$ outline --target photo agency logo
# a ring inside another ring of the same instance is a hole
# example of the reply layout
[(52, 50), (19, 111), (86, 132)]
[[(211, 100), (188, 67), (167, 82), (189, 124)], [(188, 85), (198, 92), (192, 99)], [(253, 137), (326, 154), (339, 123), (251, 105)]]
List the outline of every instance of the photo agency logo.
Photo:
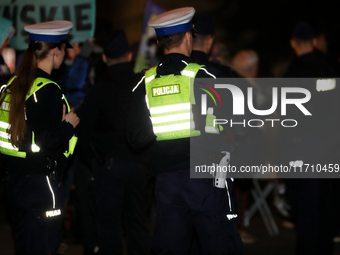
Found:
[[(336, 88), (336, 79), (274, 79), (269, 78), (263, 79), (254, 79), (251, 86), (248, 79), (242, 78), (234, 78), (228, 79), (224, 78), (216, 79), (201, 79), (197, 78), (195, 82), (199, 89), (205, 92), (201, 96), (201, 115), (207, 115), (207, 110), (211, 107), (208, 103), (210, 97), (215, 107), (221, 107), (228, 109), (232, 108), (232, 115), (223, 117), (219, 116), (214, 120), (214, 127), (226, 125), (232, 127), (237, 125), (245, 127), (262, 127), (267, 123), (272, 127), (279, 125), (285, 128), (297, 126), (300, 120), (312, 116), (312, 111), (307, 107), (313, 104), (307, 104), (311, 102), (313, 92), (319, 92), (330, 91)], [(258, 107), (255, 101), (259, 90), (263, 93), (263, 91), (270, 91), (265, 95), (267, 103), (265, 109)], [(256, 82), (256, 87), (252, 85)]]
[[(191, 139), (190, 144), (190, 178), (213, 178), (215, 184), (228, 177), (237, 178), (339, 178), (339, 162), (338, 158), (340, 135), (340, 92), (337, 86), (338, 80), (331, 78), (259, 78), (250, 80), (243, 78), (228, 78), (210, 79), (196, 78), (195, 82), (196, 94), (196, 110), (206, 121), (206, 126), (217, 129), (230, 131), (223, 132), (224, 136), (210, 136), (205, 139), (203, 148), (201, 140)], [(223, 155), (222, 151), (230, 152), (230, 160), (227, 165), (222, 162)], [(250, 128), (256, 128), (265, 127), (259, 132), (249, 132)], [(259, 95), (267, 97), (261, 103)], [(230, 133), (237, 135), (229, 137)]]

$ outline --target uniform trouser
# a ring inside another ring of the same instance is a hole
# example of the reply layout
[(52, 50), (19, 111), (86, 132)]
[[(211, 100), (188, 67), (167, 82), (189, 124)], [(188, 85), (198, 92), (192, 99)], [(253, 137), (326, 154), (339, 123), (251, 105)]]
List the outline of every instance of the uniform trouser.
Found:
[(213, 187), (212, 180), (194, 179), (190, 179), (190, 170), (159, 174), (156, 181), (156, 205), (155, 228), (153, 236), (152, 244), (154, 251), (158, 254), (172, 254), (177, 255), (188, 254), (194, 230), (197, 232), (201, 250), (201, 254), (221, 255), (240, 254), (242, 249), (242, 244), (236, 228), (236, 218), (228, 220), (227, 215), (230, 214), (228, 197), (226, 190)]
[(129, 255), (140, 254), (149, 254), (150, 250), (150, 235), (147, 226), (147, 211), (150, 193), (149, 190), (149, 178), (143, 165), (117, 159), (108, 159), (104, 165), (98, 165), (95, 161), (93, 165), (94, 184), (93, 193), (93, 205), (96, 225), (98, 232), (98, 236), (99, 254), (116, 255), (123, 254), (122, 231), (122, 227), (125, 233), (127, 250)]
[(92, 175), (89, 168), (79, 159), (76, 166), (74, 182), (76, 187), (76, 202), (75, 206), (76, 212), (76, 216), (79, 220), (79, 225), (81, 236), (81, 242), (83, 247), (85, 251), (93, 251), (97, 244), (97, 236), (93, 212), (90, 201), (91, 201), (91, 193), (90, 188), (92, 184)]
[[(51, 180), (46, 175), (32, 174), (25, 175), (11, 174), (6, 177), (6, 194), (10, 209), (10, 213), (14, 229), (15, 245), (18, 255), (55, 255), (62, 240), (62, 220), (64, 209), (64, 196), (62, 184)], [(52, 213), (59, 209), (62, 215)], [(46, 216), (48, 211), (49, 218)]]
[(301, 255), (307, 255), (320, 254), (329, 255), (333, 254), (333, 238), (335, 234), (337, 224), (336, 207), (338, 198), (335, 192), (339, 193), (333, 185), (334, 180), (328, 179), (292, 179), (288, 181), (288, 186), (292, 208), (293, 217), (296, 222), (297, 243), (296, 250), (296, 254)]

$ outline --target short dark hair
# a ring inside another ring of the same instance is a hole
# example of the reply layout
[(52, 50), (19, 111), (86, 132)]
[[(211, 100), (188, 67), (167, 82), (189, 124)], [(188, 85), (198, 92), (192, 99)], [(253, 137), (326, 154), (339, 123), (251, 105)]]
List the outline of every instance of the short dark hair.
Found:
[(205, 35), (194, 33), (193, 36), (193, 44), (198, 47), (203, 47), (206, 41), (214, 36), (212, 35)]
[(180, 45), (182, 42), (186, 33), (192, 31), (190, 30), (182, 32), (173, 34), (172, 34), (160, 36), (157, 36), (158, 44), (162, 51), (166, 50), (165, 49), (169, 50), (176, 47), (180, 46)]

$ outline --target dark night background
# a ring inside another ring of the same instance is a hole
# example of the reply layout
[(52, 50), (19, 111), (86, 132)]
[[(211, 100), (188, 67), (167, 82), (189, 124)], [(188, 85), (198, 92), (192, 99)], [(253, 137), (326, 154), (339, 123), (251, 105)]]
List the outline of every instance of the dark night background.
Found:
[[(291, 33), (295, 25), (300, 21), (306, 21), (312, 24), (319, 24), (324, 28), (328, 39), (329, 47), (329, 54), (337, 59), (340, 56), (338, 32), (339, 34), (338, 12), (336, 1), (305, 1), (283, 0), (268, 1), (262, 0), (255, 1), (247, 0), (156, 0), (152, 1), (166, 10), (188, 6), (193, 6), (198, 14), (210, 14), (214, 16), (216, 29), (215, 41), (219, 41), (226, 44), (231, 56), (238, 50), (247, 48), (256, 50), (259, 54), (260, 58), (260, 76), (269, 77), (273, 75), (273, 69), (275, 65), (279, 64), (285, 68), (294, 57), (293, 52), (290, 47), (289, 41)], [(126, 29), (130, 43), (137, 48), (141, 37), (143, 14), (144, 7), (146, 0), (133, 0), (117, 1), (97, 0), (97, 16), (96, 37), (99, 39), (106, 36), (110, 30), (117, 28), (121, 28)], [(274, 71), (275, 76), (281, 74)]]

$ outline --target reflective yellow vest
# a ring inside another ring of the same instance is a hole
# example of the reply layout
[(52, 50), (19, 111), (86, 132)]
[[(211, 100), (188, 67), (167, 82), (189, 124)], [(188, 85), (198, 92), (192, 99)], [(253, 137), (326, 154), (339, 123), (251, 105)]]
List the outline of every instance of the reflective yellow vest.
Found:
[[(9, 128), (9, 122), (10, 100), (10, 94), (7, 94), (0, 108), (0, 152), (3, 154), (22, 158), (26, 158), (26, 151), (19, 151), (19, 149), (13, 146), (10, 141), (10, 135), (7, 131)], [(36, 97), (35, 93), (40, 89), (46, 85), (52, 83), (56, 85), (60, 89), (58, 84), (48, 79), (44, 78), (37, 78), (34, 82), (29, 93), (26, 97), (26, 100), (33, 95), (35, 99)], [(64, 152), (65, 157), (69, 157), (70, 154), (73, 154), (77, 141), (77, 137), (74, 135), (69, 141), (69, 146), (68, 150)], [(35, 142), (34, 132), (32, 132), (32, 141), (31, 148), (32, 152), (37, 153), (41, 150)], [(70, 111), (70, 107), (65, 97), (64, 98), (68, 111)], [(13, 77), (7, 85), (6, 87), (10, 85), (16, 77)], [(1, 91), (3, 91), (7, 88), (5, 88)]]
[[(195, 124), (193, 118), (192, 105), (195, 105), (194, 88), (194, 79), (197, 73), (202, 66), (194, 63), (190, 63), (181, 71), (181, 75), (167, 75), (156, 78), (157, 74), (157, 67), (150, 68), (145, 74), (146, 98), (151, 117), (153, 129), (158, 141), (192, 137), (199, 136), (201, 132), (195, 129)], [(212, 132), (210, 132), (213, 124), (213, 119), (215, 118), (212, 113), (212, 109), (208, 109), (205, 131), (210, 133), (219, 133), (218, 128), (214, 128)]]

